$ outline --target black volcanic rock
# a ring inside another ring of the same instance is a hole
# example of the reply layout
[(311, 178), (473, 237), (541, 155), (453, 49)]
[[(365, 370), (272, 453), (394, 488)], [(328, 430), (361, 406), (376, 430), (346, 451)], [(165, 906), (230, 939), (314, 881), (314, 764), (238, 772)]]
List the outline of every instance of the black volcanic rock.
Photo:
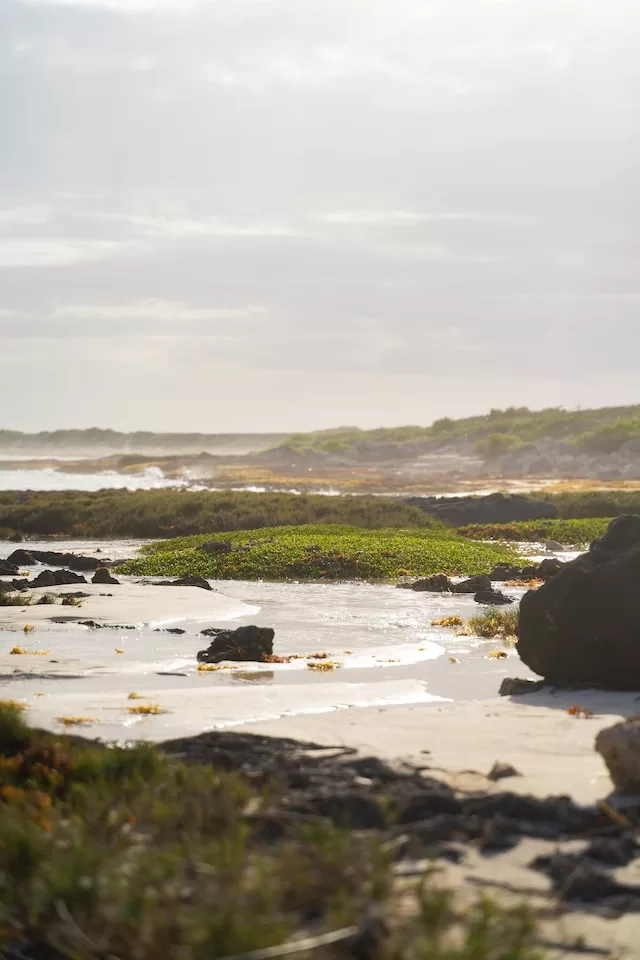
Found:
[(528, 592), (521, 601), (517, 650), (524, 663), (537, 674), (554, 683), (580, 683), (621, 690), (640, 690), (640, 520), (640, 516), (628, 515), (614, 519), (602, 539), (593, 543), (588, 553), (564, 565), (538, 590)]

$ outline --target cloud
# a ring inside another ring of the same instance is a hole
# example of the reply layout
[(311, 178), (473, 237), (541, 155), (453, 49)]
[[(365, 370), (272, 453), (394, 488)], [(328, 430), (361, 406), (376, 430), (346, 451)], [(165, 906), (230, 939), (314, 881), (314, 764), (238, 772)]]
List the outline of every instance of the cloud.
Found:
[(247, 321), (254, 322), (264, 321), (268, 316), (268, 311), (265, 307), (254, 305), (239, 307), (214, 307), (198, 306), (184, 302), (149, 299), (124, 303), (94, 303), (70, 304), (56, 307), (52, 315), (53, 320), (73, 318), (89, 321), (153, 321), (177, 323), (194, 322), (202, 323), (222, 321), (237, 322)]
[(0, 239), (0, 268), (19, 267), (50, 267), (74, 265), (84, 261), (100, 259), (134, 253), (140, 253), (145, 250), (140, 244), (129, 242), (78, 241), (64, 239), (12, 240)]

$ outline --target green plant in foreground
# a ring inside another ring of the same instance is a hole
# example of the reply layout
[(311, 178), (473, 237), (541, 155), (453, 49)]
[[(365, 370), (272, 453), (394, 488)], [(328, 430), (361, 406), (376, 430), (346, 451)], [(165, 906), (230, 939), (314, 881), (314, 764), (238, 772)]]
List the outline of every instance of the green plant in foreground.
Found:
[[(262, 814), (278, 808), (280, 796), (275, 783), (267, 788), (215, 767), (181, 763), (148, 745), (114, 749), (74, 737), (53, 737), (28, 728), (18, 707), (0, 703), (0, 955), (45, 956), (57, 960), (90, 960), (109, 956), (142, 960), (212, 960), (281, 944), (313, 922), (312, 935), (359, 925), (374, 902), (393, 920), (390, 936), (380, 946), (381, 960), (535, 960), (532, 917), (521, 908), (504, 908), (484, 899), (460, 911), (452, 894), (437, 888), (430, 873), (416, 890), (394, 884), (390, 859), (374, 832), (341, 830), (321, 818), (289, 822), (279, 840), (264, 834)], [(328, 960), (337, 955), (329, 948), (313, 955)]]

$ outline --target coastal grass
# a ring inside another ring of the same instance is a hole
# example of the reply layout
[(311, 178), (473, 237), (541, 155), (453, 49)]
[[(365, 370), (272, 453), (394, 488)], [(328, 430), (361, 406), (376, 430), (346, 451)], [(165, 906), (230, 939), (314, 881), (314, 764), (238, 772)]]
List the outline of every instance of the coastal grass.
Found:
[[(471, 575), (489, 572), (497, 563), (518, 560), (513, 551), (503, 546), (474, 543), (449, 531), (434, 533), (428, 530), (364, 530), (342, 526), (313, 526), (274, 528), (223, 535), (181, 538), (148, 545), (143, 550), (143, 555), (118, 568), (121, 573), (139, 576), (175, 576), (198, 575), (212, 579), (228, 579), (284, 581), (297, 580), (393, 580), (409, 576), (425, 576), (436, 573), (451, 575)], [(229, 552), (212, 555), (199, 548), (209, 541), (226, 541), (231, 545)]]
[(582, 546), (602, 537), (611, 522), (611, 518), (599, 518), (569, 519), (558, 519), (518, 522), (507, 524), (475, 524), (458, 528), (459, 534), (470, 539), (485, 541), (542, 542), (553, 540), (568, 546)]
[[(0, 954), (9, 957), (46, 957), (52, 960), (93, 960), (100, 957), (130, 957), (139, 960), (214, 960), (272, 948), (272, 956), (288, 954), (292, 936), (310, 941), (315, 959), (370, 955), (382, 960), (539, 960), (533, 916), (524, 906), (504, 906), (486, 897), (460, 906), (453, 892), (440, 888), (431, 869), (415, 885), (398, 887), (393, 877), (392, 854), (375, 831), (352, 831), (319, 817), (285, 818), (285, 829), (275, 834), (264, 826), (277, 816), (282, 797), (277, 781), (262, 782), (209, 764), (184, 763), (149, 745), (113, 749), (75, 736), (55, 737), (27, 727), (21, 707), (0, 703)], [(348, 948), (374, 907), (387, 923), (371, 954)]]

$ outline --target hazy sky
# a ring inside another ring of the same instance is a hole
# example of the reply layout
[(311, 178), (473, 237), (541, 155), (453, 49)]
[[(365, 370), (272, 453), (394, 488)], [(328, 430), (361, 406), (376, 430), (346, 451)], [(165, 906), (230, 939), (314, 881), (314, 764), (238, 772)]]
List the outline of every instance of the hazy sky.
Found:
[(479, 412), (509, 404), (585, 406), (640, 401), (640, 4), (635, 0), (0, 0), (0, 426), (28, 429), (99, 425), (125, 429), (290, 430), (349, 424), (429, 423), (434, 417)]

